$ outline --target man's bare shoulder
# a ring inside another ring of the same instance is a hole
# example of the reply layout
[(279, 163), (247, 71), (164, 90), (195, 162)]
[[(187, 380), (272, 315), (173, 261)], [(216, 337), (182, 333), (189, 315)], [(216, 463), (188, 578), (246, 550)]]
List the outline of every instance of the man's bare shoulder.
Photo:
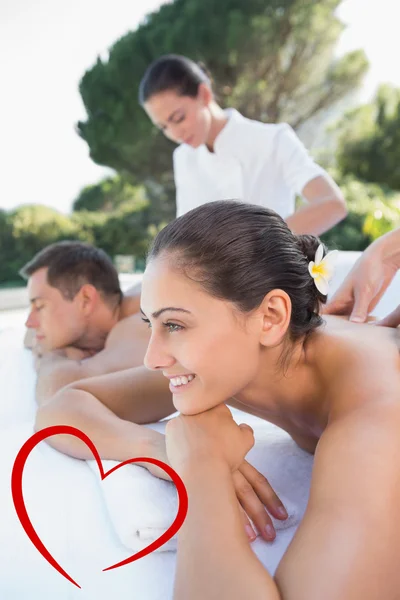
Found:
[(113, 327), (108, 336), (106, 342), (105, 347), (110, 348), (125, 341), (146, 343), (147, 344), (150, 338), (150, 331), (147, 324), (143, 322), (140, 314), (136, 313), (122, 319)]
[(137, 314), (125, 318), (118, 322), (112, 329), (107, 338), (104, 349), (99, 352), (92, 357), (84, 361), (85, 373), (81, 378), (90, 377), (136, 367), (142, 366), (146, 352), (149, 340), (150, 332), (146, 325), (141, 320), (141, 316)]

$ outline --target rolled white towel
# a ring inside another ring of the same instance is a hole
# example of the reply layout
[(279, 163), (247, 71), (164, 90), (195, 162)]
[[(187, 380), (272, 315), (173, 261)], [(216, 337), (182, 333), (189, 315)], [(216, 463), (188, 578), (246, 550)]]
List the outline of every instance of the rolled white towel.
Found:
[[(86, 461), (99, 483), (109, 517), (120, 540), (126, 547), (135, 552), (142, 550), (167, 530), (175, 519), (178, 505), (176, 488), (173, 483), (157, 478), (144, 468), (136, 465), (126, 465), (101, 481), (96, 460)], [(258, 420), (256, 424), (238, 411), (234, 411), (234, 417), (239, 422), (248, 422), (254, 427), (256, 444), (247, 456), (248, 461), (267, 477), (282, 501), (288, 513), (288, 519), (283, 521), (272, 519), (279, 536), (279, 530), (295, 527), (301, 519), (307, 502), (312, 461), (312, 457), (297, 448), (288, 435), (273, 425)], [(178, 537), (174, 537), (157, 550), (166, 551), (176, 550)], [(103, 468), (106, 473), (119, 463), (115, 461), (102, 460)], [(156, 429), (160, 430), (160, 422)]]
[[(110, 519), (121, 542), (128, 548), (136, 552), (144, 548), (166, 531), (173, 521), (177, 512), (177, 494), (175, 486), (172, 482), (155, 477), (146, 468), (135, 465), (126, 465), (101, 481), (98, 467), (95, 460), (89, 460), (88, 465), (95, 475), (100, 487)], [(176, 539), (171, 539), (159, 549), (163, 551), (176, 550)], [(109, 460), (102, 460), (103, 468), (105, 473), (120, 463)]]

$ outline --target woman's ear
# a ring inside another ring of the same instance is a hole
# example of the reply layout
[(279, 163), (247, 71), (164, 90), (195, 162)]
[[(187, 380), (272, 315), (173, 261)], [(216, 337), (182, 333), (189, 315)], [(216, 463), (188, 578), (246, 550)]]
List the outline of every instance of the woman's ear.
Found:
[(258, 310), (262, 321), (262, 325), (260, 333), (260, 343), (267, 347), (273, 347), (279, 345), (285, 336), (289, 327), (290, 323), (292, 307), (290, 298), (288, 294), (282, 290), (278, 289), (274, 289), (265, 296)]
[(198, 88), (198, 92), (197, 96), (202, 105), (207, 106), (210, 104), (213, 99), (213, 95), (212, 91), (209, 86), (205, 83), (200, 83)]

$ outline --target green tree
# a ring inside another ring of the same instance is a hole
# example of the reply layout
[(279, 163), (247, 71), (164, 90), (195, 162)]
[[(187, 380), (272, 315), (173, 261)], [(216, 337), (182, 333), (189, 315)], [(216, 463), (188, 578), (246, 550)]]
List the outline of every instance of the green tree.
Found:
[(0, 265), (0, 283), (19, 280), (18, 273), (22, 266), (44, 247), (52, 243), (67, 239), (74, 239), (91, 243), (104, 249), (112, 258), (117, 254), (133, 254), (143, 262), (150, 243), (164, 223), (157, 225), (151, 225), (151, 215), (148, 204), (132, 206), (129, 200), (112, 211), (76, 211), (69, 217), (43, 205), (24, 205), (10, 212), (0, 210), (0, 251), (2, 258)]
[(81, 190), (73, 205), (73, 211), (78, 212), (82, 211), (111, 213), (119, 210), (132, 211), (146, 209), (146, 214), (150, 222), (156, 225), (170, 221), (175, 215), (175, 201), (163, 186), (153, 180), (146, 180), (143, 185), (133, 185), (129, 179), (125, 176), (117, 174), (113, 177), (106, 178), (96, 184), (88, 186)]
[(321, 237), (328, 247), (346, 250), (362, 251), (373, 241), (385, 233), (400, 226), (400, 193), (372, 183), (366, 183), (356, 179), (352, 176), (347, 176), (341, 179), (339, 174), (335, 172), (335, 178), (339, 182), (347, 202), (349, 213), (346, 219), (327, 232)]
[(16, 246), (16, 251), (19, 256), (26, 256), (31, 257), (43, 247), (49, 244), (62, 239), (79, 239), (79, 233), (77, 229), (71, 221), (69, 217), (64, 215), (53, 209), (43, 205), (24, 205), (19, 207), (11, 213), (13, 231), (12, 231)]
[(338, 124), (339, 138), (337, 158), (337, 163), (343, 174), (351, 174), (365, 181), (379, 183), (390, 188), (400, 190), (400, 90), (387, 85), (380, 87), (374, 100), (370, 103), (348, 112)]
[(353, 52), (340, 59), (334, 59), (334, 47), (344, 27), (336, 15), (339, 0), (213, 0), (175, 0), (149, 15), (136, 30), (125, 35), (112, 46), (107, 60), (98, 59), (95, 65), (85, 73), (80, 84), (80, 91), (87, 113), (87, 120), (78, 124), (78, 132), (89, 145), (91, 156), (95, 162), (109, 166), (142, 182), (155, 179), (170, 194), (173, 188), (171, 154), (173, 146), (153, 127), (137, 101), (139, 81), (150, 62), (161, 54), (172, 52), (187, 55), (206, 64), (216, 79), (215, 90), (221, 105), (236, 107), (249, 117), (273, 122), (285, 120), (296, 127), (320, 111), (329, 108), (359, 84), (368, 67), (367, 59), (362, 51)]
[(71, 218), (81, 237), (85, 237), (89, 242), (103, 249), (111, 256), (118, 254), (134, 255), (144, 260), (149, 245), (155, 234), (161, 226), (153, 228), (150, 224), (150, 213), (148, 207), (132, 207), (127, 204), (114, 211), (110, 212), (101, 212), (81, 211), (73, 213)]
[(80, 211), (82, 210), (111, 212), (123, 205), (129, 204), (133, 207), (148, 204), (145, 188), (140, 185), (135, 186), (127, 180), (118, 175), (117, 176), (105, 178), (96, 184), (87, 186), (81, 190), (79, 195), (73, 204), (73, 211)]
[(13, 230), (12, 221), (9, 214), (5, 211), (0, 209), (0, 254), (1, 258), (0, 267), (0, 283), (17, 280), (18, 276), (14, 264), (17, 255), (16, 254), (15, 241), (13, 237)]
[(46, 245), (64, 239), (84, 239), (78, 227), (66, 216), (61, 214), (57, 211), (42, 205), (23, 205), (10, 212), (0, 211), (0, 251), (2, 259), (0, 266), (0, 282), (17, 281), (19, 277), (18, 272), (21, 267)]

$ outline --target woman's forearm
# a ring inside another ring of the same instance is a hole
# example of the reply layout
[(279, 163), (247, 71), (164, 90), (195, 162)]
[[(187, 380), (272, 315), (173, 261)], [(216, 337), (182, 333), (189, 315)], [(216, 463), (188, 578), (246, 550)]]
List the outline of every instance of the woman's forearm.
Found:
[(318, 236), (329, 230), (343, 219), (347, 213), (344, 203), (334, 195), (332, 198), (316, 201), (302, 207), (286, 219), (287, 224), (292, 231), (297, 235), (304, 234), (309, 234)]
[[(166, 461), (165, 442), (165, 436), (155, 431), (119, 418), (92, 395), (84, 391), (65, 388), (58, 393), (49, 404), (39, 408), (36, 419), (35, 429), (40, 430), (53, 425), (68, 425), (78, 428), (89, 437), (96, 447), (101, 458), (122, 461), (141, 456), (156, 458)], [(78, 438), (70, 435), (56, 435), (46, 439), (49, 444), (61, 452), (77, 458), (86, 460), (94, 458), (91, 451), (85, 443)]]
[(252, 552), (245, 534), (229, 467), (221, 461), (211, 458), (204, 460), (196, 459), (178, 470), (186, 486), (189, 498), (188, 515), (178, 535), (178, 554), (174, 596), (174, 600), (242, 600), (276, 600), (280, 598), (277, 587), (272, 578)]
[[(400, 269), (400, 228), (399, 228), (389, 232), (376, 240), (367, 250), (366, 253), (374, 254), (374, 258), (379, 259)], [(377, 253), (375, 257), (375, 252)]]
[(302, 191), (302, 196), (308, 203), (286, 219), (287, 224), (294, 233), (299, 234), (310, 234), (318, 236), (331, 228), (347, 216), (347, 211), (346, 204), (340, 189), (329, 175), (326, 173), (313, 179), (306, 184)]

